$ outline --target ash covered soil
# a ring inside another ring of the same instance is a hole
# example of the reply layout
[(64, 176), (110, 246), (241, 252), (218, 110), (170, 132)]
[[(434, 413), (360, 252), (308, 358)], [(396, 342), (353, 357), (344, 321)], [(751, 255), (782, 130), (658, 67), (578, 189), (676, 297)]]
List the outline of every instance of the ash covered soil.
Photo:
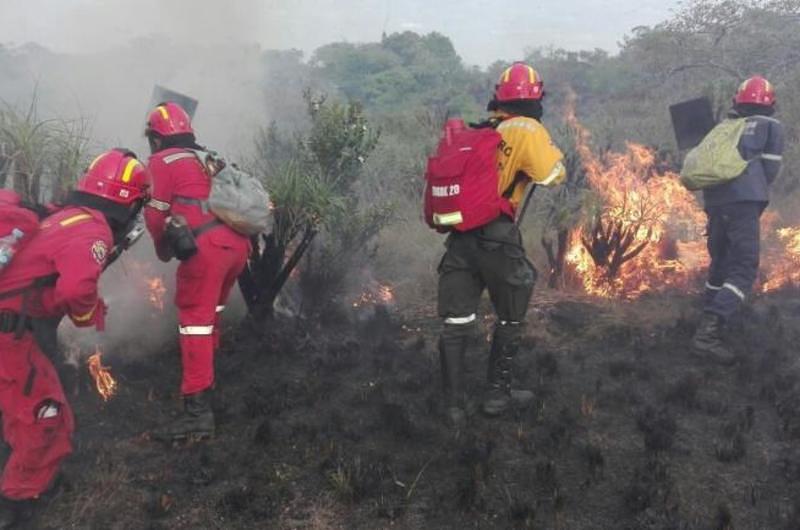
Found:
[[(494, 421), (474, 414), (467, 429), (456, 434), (438, 423), (439, 389), (437, 325), (432, 306), (381, 309), (320, 324), (277, 319), (266, 331), (256, 335), (245, 325), (229, 330), (218, 358), (217, 437), (208, 442), (170, 447), (148, 440), (148, 431), (178, 411), (179, 360), (177, 346), (131, 364), (124, 351), (108, 352), (106, 361), (121, 384), (118, 395), (106, 404), (82, 382), (73, 403), (78, 420), (76, 451), (65, 467), (68, 484), (31, 528), (164, 529), (266, 528), (287, 529), (469, 528), (606, 529), (800, 529), (795, 503), (800, 491), (800, 366), (796, 356), (800, 327), (800, 295), (787, 292), (757, 299), (732, 326), (732, 342), (742, 361), (736, 368), (719, 368), (692, 359), (688, 346), (698, 311), (691, 296), (661, 296), (630, 303), (592, 301), (543, 292), (535, 300), (518, 364), (520, 379), (537, 392), (536, 405)], [(488, 343), (484, 332), (469, 351), (469, 387), (482, 389)]]

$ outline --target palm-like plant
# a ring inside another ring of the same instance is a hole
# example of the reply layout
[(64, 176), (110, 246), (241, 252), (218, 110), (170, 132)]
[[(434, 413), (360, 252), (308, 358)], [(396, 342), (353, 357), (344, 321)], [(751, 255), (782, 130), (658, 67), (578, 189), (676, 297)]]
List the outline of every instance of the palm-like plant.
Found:
[(89, 142), (87, 121), (82, 119), (72, 120), (40, 119), (37, 112), (37, 99), (35, 95), (26, 110), (7, 105), (0, 109), (0, 187), (11, 186), (26, 202), (35, 203), (50, 199), (62, 199), (66, 191), (79, 174), (86, 161), (86, 153)]

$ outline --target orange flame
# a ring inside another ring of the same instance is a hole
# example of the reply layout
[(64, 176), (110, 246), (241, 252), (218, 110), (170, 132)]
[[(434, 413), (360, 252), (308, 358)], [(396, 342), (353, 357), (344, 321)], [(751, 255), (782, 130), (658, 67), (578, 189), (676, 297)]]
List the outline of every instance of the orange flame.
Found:
[(145, 281), (148, 287), (148, 299), (153, 306), (163, 312), (164, 308), (164, 298), (167, 290), (161, 277), (152, 277), (150, 278), (146, 278)]
[(577, 277), (583, 290), (589, 294), (605, 297), (635, 298), (646, 292), (657, 291), (670, 287), (687, 287), (693, 277), (707, 262), (702, 235), (706, 217), (693, 196), (681, 185), (677, 174), (659, 168), (653, 150), (634, 143), (627, 143), (625, 153), (610, 152), (602, 156), (595, 155), (590, 146), (591, 135), (578, 121), (575, 115), (573, 95), (568, 106), (567, 121), (576, 133), (576, 148), (589, 184), (600, 203), (587, 209), (583, 225), (572, 231), (566, 259)]
[(87, 363), (89, 372), (94, 381), (96, 389), (104, 401), (107, 401), (114, 396), (117, 390), (117, 383), (111, 374), (109, 368), (102, 365), (102, 353), (98, 346), (95, 353), (89, 357)]
[(367, 305), (385, 305), (394, 303), (395, 299), (393, 290), (389, 285), (381, 284), (377, 284), (377, 286), (373, 288), (368, 288), (361, 294), (359, 298), (352, 303), (353, 308), (357, 308)]
[[(785, 227), (785, 228), (766, 230), (768, 242), (767, 249), (764, 258), (764, 269), (766, 280), (759, 286), (762, 292), (772, 292), (787, 287), (800, 285), (800, 227)], [(768, 218), (767, 225), (772, 219)]]

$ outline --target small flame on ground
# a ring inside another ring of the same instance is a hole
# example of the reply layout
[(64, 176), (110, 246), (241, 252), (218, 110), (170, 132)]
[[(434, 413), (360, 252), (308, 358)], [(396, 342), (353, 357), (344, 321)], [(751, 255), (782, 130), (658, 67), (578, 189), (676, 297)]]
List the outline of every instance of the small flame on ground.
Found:
[(382, 284), (378, 284), (376, 288), (371, 289), (367, 289), (361, 294), (359, 298), (352, 303), (353, 308), (357, 308), (370, 305), (381, 305), (392, 304), (395, 300), (393, 289), (388, 285)]
[(145, 280), (148, 288), (148, 299), (153, 306), (163, 312), (164, 308), (164, 298), (167, 290), (161, 277), (152, 277)]
[(117, 383), (111, 374), (109, 368), (102, 365), (102, 353), (97, 346), (95, 353), (88, 358), (87, 363), (89, 372), (95, 384), (97, 390), (103, 400), (107, 401), (114, 396), (117, 390)]
[(164, 311), (167, 288), (163, 278), (155, 269), (152, 263), (130, 258), (127, 263), (129, 268), (128, 271), (132, 273), (136, 281), (134, 285), (137, 296), (141, 296), (146, 299), (149, 304), (160, 312)]

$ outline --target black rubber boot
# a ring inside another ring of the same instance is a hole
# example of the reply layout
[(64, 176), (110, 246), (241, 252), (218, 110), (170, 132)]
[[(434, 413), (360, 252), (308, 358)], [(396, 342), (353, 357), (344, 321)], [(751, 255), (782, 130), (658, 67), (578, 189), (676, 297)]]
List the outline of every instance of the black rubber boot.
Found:
[(42, 508), (51, 502), (61, 491), (63, 482), (62, 477), (59, 473), (53, 480), (49, 488), (36, 498), (15, 500), (0, 496), (0, 530), (16, 528), (23, 526), (34, 518)]
[(16, 528), (31, 520), (34, 516), (40, 503), (38, 499), (13, 500), (4, 497), (0, 497), (0, 529), (7, 529)]
[(446, 332), (440, 339), (439, 344), (442, 379), (442, 384), (444, 395), (445, 420), (449, 426), (459, 429), (464, 427), (466, 423), (464, 384), (464, 366), (468, 337), (464, 336), (449, 336)]
[(175, 442), (189, 440), (200, 440), (212, 437), (215, 431), (215, 422), (211, 404), (212, 393), (210, 389), (202, 392), (184, 397), (184, 410), (178, 417), (154, 431), (152, 436), (157, 440)]
[(513, 375), (513, 361), (519, 349), (521, 324), (498, 325), (495, 331), (492, 342), (487, 373), (490, 389), (481, 407), (485, 415), (492, 417), (500, 416), (510, 409), (512, 405), (516, 407), (525, 407), (533, 401), (534, 395), (530, 390), (512, 389)]
[(725, 345), (722, 339), (722, 329), (723, 323), (722, 318), (715, 314), (706, 312), (703, 315), (692, 341), (692, 345), (693, 353), (697, 356), (725, 366), (729, 366), (736, 362), (736, 357)]

